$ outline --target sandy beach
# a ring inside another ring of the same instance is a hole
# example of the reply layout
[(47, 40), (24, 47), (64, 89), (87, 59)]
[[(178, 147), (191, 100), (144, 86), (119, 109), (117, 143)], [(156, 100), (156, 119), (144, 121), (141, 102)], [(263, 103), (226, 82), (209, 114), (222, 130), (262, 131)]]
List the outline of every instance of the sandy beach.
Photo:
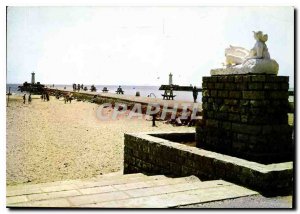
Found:
[(63, 100), (58, 100), (53, 97), (51, 97), (49, 102), (40, 101), (39, 96), (33, 96), (33, 100), (31, 104), (23, 104), (22, 97), (15, 96), (11, 96), (9, 104), (7, 108), (7, 136), (6, 153), (7, 157), (6, 162), (6, 175), (7, 185), (11, 185), (30, 182), (35, 183), (47, 182), (60, 180), (86, 178), (117, 171), (122, 170), (123, 160), (123, 141), (125, 132), (135, 132), (148, 131), (194, 129), (186, 127), (177, 127), (161, 122), (157, 122), (157, 127), (151, 127), (151, 121), (144, 119), (129, 119), (122, 117), (113, 121), (100, 121), (96, 116), (97, 104), (73, 101), (71, 104), (65, 104)]

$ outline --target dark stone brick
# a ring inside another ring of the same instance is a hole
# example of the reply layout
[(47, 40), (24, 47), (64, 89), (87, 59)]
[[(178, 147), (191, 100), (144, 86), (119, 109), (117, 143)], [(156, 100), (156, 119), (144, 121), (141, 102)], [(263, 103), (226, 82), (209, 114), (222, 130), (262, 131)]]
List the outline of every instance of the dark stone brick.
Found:
[(227, 98), (228, 96), (228, 91), (218, 91), (218, 97)]
[(213, 103), (214, 101), (214, 99), (212, 98), (208, 98), (207, 102), (209, 103)]
[(266, 113), (271, 114), (275, 114), (276, 110), (273, 108), (268, 108), (267, 110), (266, 108)]
[(235, 81), (235, 77), (231, 75), (229, 76), (228, 76), (227, 80), (228, 78), (228, 82), (234, 82)]
[(270, 82), (272, 83), (265, 83), (264, 85), (264, 89), (267, 90), (276, 90), (280, 89), (280, 83), (274, 82)]
[(251, 100), (263, 99), (265, 98), (265, 94), (264, 91), (243, 91), (243, 99), (253, 99)]
[(251, 76), (249, 75), (244, 75), (243, 78), (243, 82), (250, 82), (251, 80)]
[(280, 133), (291, 133), (292, 129), (291, 128), (288, 124), (283, 124), (285, 125), (276, 125), (272, 126), (272, 130), (277, 134)]
[(289, 88), (289, 83), (283, 82), (285, 83), (281, 83), (280, 87), (281, 86), (280, 88), (283, 90), (288, 90)]
[(252, 82), (265, 82), (266, 80), (266, 76), (264, 75), (253, 75), (251, 78)]
[(241, 152), (245, 150), (246, 149), (246, 145), (245, 142), (237, 141), (233, 141), (232, 143), (232, 147), (235, 152)]
[(241, 91), (229, 91), (229, 98), (231, 98), (236, 99), (241, 98), (242, 94)]
[(239, 114), (235, 114), (231, 113), (229, 114), (228, 115), (228, 119), (229, 121), (238, 122), (240, 121), (240, 115)]
[(262, 134), (264, 135), (273, 133), (272, 132), (272, 126), (270, 125), (264, 125), (262, 128)]
[(212, 76), (211, 78), (211, 82), (215, 82), (214, 83), (218, 82), (218, 77), (216, 76)]
[(264, 106), (269, 106), (270, 105), (270, 101), (268, 100), (263, 100), (262, 102)]
[(202, 89), (207, 89), (208, 83), (206, 82), (202, 82)]
[(228, 77), (230, 77), (225, 75), (223, 76), (219, 76), (218, 78), (218, 82), (228, 82)]
[(265, 109), (258, 108), (252, 107), (249, 109), (249, 112), (253, 115), (261, 115), (264, 111), (265, 113)]
[(228, 112), (229, 108), (229, 106), (227, 105), (222, 105), (219, 109), (220, 112)]
[(234, 77), (234, 79), (235, 77), (234, 82), (239, 83), (243, 82), (243, 76), (241, 75), (237, 75)]
[(252, 107), (256, 107), (265, 106), (265, 104), (263, 100), (250, 100), (250, 106)]
[(241, 122), (243, 123), (247, 123), (248, 121), (248, 115), (241, 115)]
[(210, 92), (211, 97), (217, 97), (218, 91), (216, 90), (211, 90), (211, 94)]
[(221, 125), (223, 129), (227, 130), (231, 130), (231, 122), (222, 122), (222, 125)]
[(289, 82), (289, 76), (278, 76), (279, 82)]
[(207, 89), (214, 89), (215, 87), (215, 83), (213, 83), (209, 82), (208, 84), (207, 82)]
[(240, 82), (242, 83), (237, 83), (236, 87), (238, 91), (239, 90), (247, 90), (248, 89), (248, 85), (247, 82)]
[(215, 102), (216, 103), (212, 103), (212, 109), (210, 110), (217, 111), (218, 111), (220, 107), (220, 105), (219, 105)]
[(237, 140), (240, 141), (247, 142), (249, 139), (249, 135), (245, 134), (237, 134)]
[(251, 125), (236, 123), (232, 123), (232, 129), (234, 132), (247, 134), (254, 135), (258, 134), (262, 131), (262, 127), (257, 125)]
[(224, 88), (227, 90), (236, 90), (236, 84), (234, 83), (225, 83)]
[(240, 106), (250, 106), (250, 100), (240, 100)]
[(289, 81), (289, 77), (287, 76), (281, 76), (270, 75), (266, 76), (266, 82), (287, 82)]
[(226, 112), (216, 112), (215, 114), (215, 118), (219, 120), (227, 120), (228, 116), (228, 113)]
[(207, 118), (210, 119), (214, 119), (214, 111), (208, 111), (207, 114)]
[(224, 104), (229, 105), (238, 105), (239, 104), (239, 100), (235, 99), (225, 99), (224, 102)]
[(219, 123), (217, 120), (207, 119), (206, 122), (206, 126), (211, 127), (217, 128)]
[(211, 95), (210, 94), (209, 92), (211, 91), (207, 90), (202, 90), (202, 95), (203, 97), (207, 97)]
[(224, 87), (224, 83), (216, 83), (215, 86), (216, 89), (223, 89)]
[(263, 89), (263, 83), (258, 83), (260, 82), (256, 83), (248, 83), (248, 89), (251, 90), (259, 90)]
[(230, 83), (235, 81), (233, 80), (235, 79), (234, 76), (224, 75), (220, 75), (222, 76), (218, 76), (218, 82)]
[(241, 109), (237, 106), (231, 106), (228, 111), (232, 113), (241, 113)]
[(215, 100), (217, 101), (215, 103), (220, 106), (221, 105), (224, 103), (224, 99), (219, 98)]
[(202, 82), (210, 82), (210, 77), (202, 77)]
[(288, 91), (273, 91), (269, 93), (269, 98), (274, 99), (288, 99), (289, 95), (288, 96)]
[(207, 103), (207, 109), (205, 110), (209, 110), (209, 111), (214, 109), (214, 103)]

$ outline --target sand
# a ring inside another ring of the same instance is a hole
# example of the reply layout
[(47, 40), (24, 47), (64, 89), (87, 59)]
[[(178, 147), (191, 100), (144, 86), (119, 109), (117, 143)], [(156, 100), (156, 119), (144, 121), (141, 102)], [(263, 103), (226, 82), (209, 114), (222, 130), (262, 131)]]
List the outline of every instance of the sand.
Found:
[(128, 119), (121, 117), (117, 120), (100, 121), (96, 116), (97, 104), (73, 101), (71, 104), (65, 104), (63, 100), (57, 100), (53, 96), (49, 102), (41, 101), (38, 96), (33, 96), (33, 100), (31, 104), (23, 104), (21, 97), (11, 95), (9, 105), (7, 108), (7, 116), (6, 169), (6, 175), (7, 185), (11, 185), (23, 183), (39, 183), (71, 179), (90, 178), (99, 175), (118, 171), (122, 170), (123, 162), (124, 132), (135, 132), (165, 130), (194, 130), (194, 127), (177, 127), (161, 122), (157, 122), (157, 127), (152, 127), (151, 122), (145, 119)]

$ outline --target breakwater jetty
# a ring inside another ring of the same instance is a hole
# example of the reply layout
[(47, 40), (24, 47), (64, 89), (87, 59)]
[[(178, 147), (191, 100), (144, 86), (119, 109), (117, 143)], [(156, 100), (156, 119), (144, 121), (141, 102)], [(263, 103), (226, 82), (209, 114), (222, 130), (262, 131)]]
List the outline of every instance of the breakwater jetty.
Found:
[(183, 109), (184, 108), (192, 110), (192, 109), (196, 107), (198, 109), (198, 113), (202, 111), (202, 106), (200, 103), (196, 103), (184, 101), (176, 100), (164, 100), (159, 98), (147, 97), (139, 97), (131, 95), (115, 94), (111, 93), (95, 92), (79, 91), (74, 91), (62, 89), (57, 89), (49, 88), (47, 89), (52, 95), (59, 94), (71, 94), (72, 96), (78, 100), (85, 100), (89, 101), (93, 99), (94, 102), (99, 104), (108, 103), (123, 103), (129, 105), (133, 105), (137, 103), (141, 104), (143, 106), (150, 105), (154, 105), (154, 104), (162, 106), (168, 106), (169, 109), (175, 108), (179, 111)]

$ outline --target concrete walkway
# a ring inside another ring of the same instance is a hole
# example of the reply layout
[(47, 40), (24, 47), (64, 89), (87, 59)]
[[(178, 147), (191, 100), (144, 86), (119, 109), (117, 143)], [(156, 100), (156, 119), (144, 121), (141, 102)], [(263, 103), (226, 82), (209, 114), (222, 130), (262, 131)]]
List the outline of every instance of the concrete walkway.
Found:
[(79, 92), (75, 91), (60, 89), (52, 89), (48, 89), (52, 91), (58, 90), (64, 92), (77, 93), (89, 95), (99, 95), (100, 97), (114, 99), (120, 101), (125, 101), (143, 104), (149, 105), (147, 104), (158, 104), (164, 106), (171, 107), (173, 108), (174, 106), (180, 109), (184, 106), (181, 105), (187, 105), (189, 109), (194, 108), (192, 107), (198, 108), (199, 111), (202, 111), (202, 107), (201, 103), (195, 103), (186, 101), (174, 100), (163, 100), (162, 98), (144, 97), (137, 97), (132, 95), (109, 93), (98, 92), (80, 91)]
[(86, 180), (76, 180), (62, 181), (39, 184), (29, 184), (13, 186), (7, 186), (6, 201), (7, 207), (77, 207), (98, 208), (111, 207), (124, 208), (164, 208), (181, 206), (242, 197), (246, 196), (257, 195), (257, 192), (236, 185), (222, 180), (217, 180), (201, 182), (197, 177), (193, 176), (178, 178), (171, 178), (161, 175), (149, 176), (140, 173), (136, 174), (120, 175), (120, 174), (101, 176), (97, 178)]

